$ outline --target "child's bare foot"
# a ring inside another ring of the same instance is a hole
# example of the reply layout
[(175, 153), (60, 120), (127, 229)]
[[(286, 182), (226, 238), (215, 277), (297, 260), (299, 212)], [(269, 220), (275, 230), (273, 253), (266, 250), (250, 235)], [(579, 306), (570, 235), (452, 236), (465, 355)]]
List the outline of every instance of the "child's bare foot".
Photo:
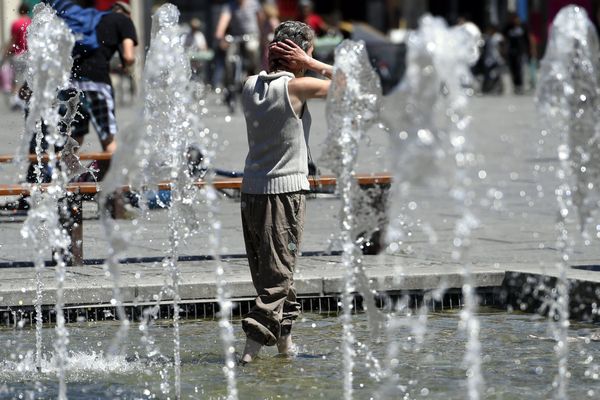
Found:
[(262, 347), (262, 344), (251, 339), (247, 338), (244, 350), (244, 353), (239, 363), (243, 365), (253, 361), (256, 358)]
[(282, 336), (278, 339), (277, 343), (277, 347), (280, 355), (294, 355), (297, 351), (295, 346), (292, 341), (292, 335), (290, 334), (288, 335)]

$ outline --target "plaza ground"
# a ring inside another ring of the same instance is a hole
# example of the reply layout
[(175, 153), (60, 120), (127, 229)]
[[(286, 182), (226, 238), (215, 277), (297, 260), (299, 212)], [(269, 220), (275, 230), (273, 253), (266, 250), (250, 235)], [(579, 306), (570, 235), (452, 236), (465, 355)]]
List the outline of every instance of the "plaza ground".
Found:
[[(479, 227), (473, 231), (465, 259), (472, 264), (476, 285), (482, 287), (499, 287), (510, 271), (536, 275), (555, 275), (559, 255), (555, 225), (558, 210), (554, 193), (557, 183), (556, 138), (547, 138), (543, 147), (538, 146), (541, 136), (532, 96), (473, 97), (468, 110), (473, 119), (465, 137), (477, 156), (477, 165), (472, 169), (474, 200), (469, 209), (479, 221)], [(462, 265), (452, 258), (455, 242), (454, 226), (462, 212), (444, 187), (415, 187), (405, 200), (391, 199), (406, 215), (407, 236), (395, 255), (365, 256), (363, 264), (376, 289), (390, 291), (430, 289), (440, 286), (459, 289), (462, 285)], [(296, 279), (300, 295), (313, 296), (339, 293), (344, 272), (338, 255), (340, 246), (336, 241), (339, 230), (339, 199), (332, 195), (323, 195), (308, 200), (304, 239)], [(122, 266), (122, 284), (128, 289), (124, 293), (128, 302), (148, 300), (164, 282), (160, 258), (167, 254), (169, 243), (166, 211), (151, 211), (149, 218), (135, 225), (129, 220), (119, 222), (123, 230), (131, 233), (124, 259), (144, 258), (145, 262), (131, 262)], [(3, 213), (0, 220), (0, 307), (32, 303), (35, 290), (34, 271), (28, 264), (34, 259), (34, 249), (19, 234), (25, 216)], [(222, 226), (222, 255), (233, 295), (240, 298), (250, 298), (254, 295), (245, 259), (238, 200), (222, 197), (219, 214)], [(241, 112), (230, 116), (214, 95), (207, 101), (208, 115), (204, 121), (205, 125), (219, 136), (221, 146), (214, 164), (221, 169), (242, 170), (246, 151), (245, 129)], [(185, 284), (182, 294), (183, 300), (214, 298), (214, 262), (206, 258), (212, 253), (206, 234), (200, 233), (181, 244), (180, 255), (190, 261), (179, 262)], [(107, 304), (111, 297), (111, 283), (101, 264), (69, 268), (66, 282), (68, 303)], [(597, 286), (600, 281), (600, 273), (595, 271), (600, 255), (595, 229), (588, 245), (572, 225), (572, 236), (575, 241), (569, 265), (579, 267), (569, 269), (569, 278)], [(390, 149), (388, 133), (374, 126), (361, 145), (357, 172), (389, 172)], [(84, 210), (84, 257), (88, 260), (102, 260), (108, 255), (107, 244), (94, 203), (87, 203)], [(23, 125), (22, 116), (0, 105), (3, 123), (0, 127), (0, 155), (15, 152)], [(313, 121), (310, 145), (312, 155), (318, 166), (327, 132), (325, 101), (310, 102)], [(139, 120), (140, 110), (127, 105), (118, 109), (119, 126), (122, 131), (129, 129)], [(0, 183), (16, 183), (14, 165), (0, 165)], [(52, 305), (53, 267), (48, 267), (44, 273), (47, 277), (45, 302)], [(96, 136), (92, 133), (86, 139), (83, 151), (100, 150)]]

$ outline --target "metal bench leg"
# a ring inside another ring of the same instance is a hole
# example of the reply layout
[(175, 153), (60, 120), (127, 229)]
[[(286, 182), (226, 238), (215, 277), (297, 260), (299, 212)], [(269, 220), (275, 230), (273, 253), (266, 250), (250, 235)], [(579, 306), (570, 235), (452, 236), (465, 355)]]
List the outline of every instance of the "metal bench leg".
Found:
[(376, 255), (383, 251), (385, 247), (385, 239), (384, 234), (387, 228), (388, 221), (387, 218), (387, 208), (390, 186), (389, 184), (375, 184), (371, 185), (362, 185), (361, 189), (366, 193), (365, 197), (356, 209), (360, 210), (364, 207), (368, 207), (378, 219), (378, 226), (373, 232), (362, 232), (357, 239), (362, 236), (365, 242), (362, 249), (362, 253), (366, 255)]
[(60, 222), (64, 229), (65, 228), (71, 239), (71, 243), (69, 247), (69, 253), (64, 255), (66, 264), (70, 266), (75, 265), (83, 265), (83, 228), (82, 207), (83, 201), (81, 196), (77, 194), (71, 194), (66, 198), (62, 199), (59, 204)]
[(69, 208), (72, 220), (71, 229), (69, 233), (71, 238), (71, 244), (70, 249), (72, 256), (73, 265), (83, 265), (83, 230), (82, 205), (83, 203), (81, 195), (73, 195), (71, 200), (69, 203)]
[(107, 209), (113, 219), (117, 220), (126, 218), (125, 201), (124, 197), (126, 193), (119, 190), (114, 192), (109, 196), (105, 200), (104, 205), (99, 206)]

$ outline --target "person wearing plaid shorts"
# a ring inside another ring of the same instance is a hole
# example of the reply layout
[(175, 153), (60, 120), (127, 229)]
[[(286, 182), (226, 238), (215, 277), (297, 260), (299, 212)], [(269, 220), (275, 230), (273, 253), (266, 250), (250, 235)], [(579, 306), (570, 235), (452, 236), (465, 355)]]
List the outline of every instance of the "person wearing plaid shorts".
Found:
[[(118, 52), (124, 68), (135, 64), (135, 46), (137, 46), (137, 33), (130, 17), (131, 11), (129, 4), (123, 1), (116, 1), (111, 11), (103, 15), (96, 28), (97, 39), (100, 45), (97, 49), (74, 55), (74, 60), (71, 72), (71, 87), (58, 93), (58, 99), (64, 104), (75, 95), (79, 97), (77, 113), (69, 128), (72, 136), (81, 146), (91, 123), (97, 133), (103, 151), (113, 153), (116, 149), (115, 137), (118, 131), (115, 115), (115, 101), (109, 72), (111, 58)], [(88, 172), (76, 178), (77, 181), (102, 180), (110, 165), (110, 160), (97, 160), (92, 166), (97, 172), (92, 175)], [(36, 172), (35, 163), (31, 163), (26, 174), (26, 182), (49, 182), (51, 178), (51, 168), (44, 166), (39, 177)], [(10, 204), (16, 209), (28, 209), (29, 205), (24, 195)], [(18, 95), (27, 104), (32, 93), (26, 82)], [(36, 153), (36, 141), (33, 137), (30, 144), (30, 153)], [(46, 150), (48, 144), (44, 139), (41, 144), (42, 150)], [(69, 112), (63, 104), (60, 113)], [(42, 131), (45, 132), (45, 126), (42, 122)], [(25, 106), (25, 117), (29, 107)]]
[[(115, 137), (118, 129), (115, 114), (115, 106), (114, 95), (112, 87), (108, 84), (90, 81), (72, 81), (72, 88), (64, 91), (63, 97), (67, 99), (73, 96), (79, 95), (79, 99), (78, 112), (74, 118), (71, 127), (71, 137), (78, 141), (81, 146), (84, 136), (90, 132), (90, 123), (97, 133), (101, 145), (104, 151), (109, 152), (114, 152), (116, 145)], [(102, 164), (99, 160), (96, 164), (98, 171), (96, 179), (101, 180), (108, 169), (109, 163)]]
[[(137, 46), (137, 36), (135, 28), (130, 17), (131, 11), (129, 4), (122, 1), (117, 1), (110, 12), (103, 16), (96, 29), (97, 36), (100, 47), (93, 51), (75, 57), (72, 72), (71, 88), (60, 94), (66, 98), (72, 97), (74, 93), (79, 92), (80, 100), (78, 110), (78, 114), (74, 119), (71, 126), (71, 135), (81, 146), (85, 135), (89, 133), (89, 126), (91, 122), (98, 136), (103, 151), (113, 153), (116, 149), (116, 143), (115, 138), (118, 131), (115, 113), (115, 105), (114, 94), (109, 73), (110, 69), (110, 60), (118, 51), (123, 67), (129, 67), (135, 63), (135, 46)], [(94, 179), (102, 180), (110, 165), (110, 160), (99, 160), (96, 164), (98, 171)]]

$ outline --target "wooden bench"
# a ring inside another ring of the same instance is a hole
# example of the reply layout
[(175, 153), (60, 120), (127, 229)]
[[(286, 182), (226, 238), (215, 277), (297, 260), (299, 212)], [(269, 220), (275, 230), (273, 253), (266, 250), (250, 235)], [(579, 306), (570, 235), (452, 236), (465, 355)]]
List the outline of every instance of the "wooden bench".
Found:
[[(80, 160), (88, 161), (95, 160), (101, 161), (106, 160), (110, 160), (113, 154), (109, 152), (90, 152), (88, 153), (78, 153), (77, 155)], [(13, 155), (0, 155), (0, 163), (9, 163), (14, 161), (16, 157)], [(37, 162), (37, 155), (33, 154), (29, 154), (27, 159), (31, 162)], [(44, 153), (40, 155), (42, 162), (48, 162), (48, 155)], [(60, 153), (57, 153), (57, 159), (60, 159)]]
[[(65, 189), (71, 194), (66, 199), (67, 203), (68, 215), (61, 215), (61, 223), (71, 237), (71, 243), (69, 265), (83, 265), (83, 219), (82, 212), (84, 195), (94, 195), (102, 191), (102, 183), (89, 182), (69, 183)], [(387, 196), (387, 189), (391, 186), (392, 178), (389, 174), (360, 174), (354, 176), (358, 184), (362, 189), (381, 188), (382, 195), (372, 199), (371, 203), (382, 210), (386, 208)], [(28, 196), (35, 185), (28, 183), (22, 184), (0, 184), (0, 196)], [(228, 189), (241, 190), (242, 178), (236, 177), (234, 178), (217, 178), (212, 181), (213, 187), (218, 190)], [(310, 186), (315, 190), (335, 187), (337, 179), (333, 176), (309, 177)], [(171, 190), (171, 182), (162, 182), (148, 189), (159, 190)], [(132, 192), (131, 186), (124, 186), (119, 189), (123, 192)], [(195, 182), (198, 187), (206, 186), (206, 181), (200, 180)], [(41, 190), (46, 190), (50, 184), (40, 184)], [(379, 236), (373, 240), (379, 242)]]

